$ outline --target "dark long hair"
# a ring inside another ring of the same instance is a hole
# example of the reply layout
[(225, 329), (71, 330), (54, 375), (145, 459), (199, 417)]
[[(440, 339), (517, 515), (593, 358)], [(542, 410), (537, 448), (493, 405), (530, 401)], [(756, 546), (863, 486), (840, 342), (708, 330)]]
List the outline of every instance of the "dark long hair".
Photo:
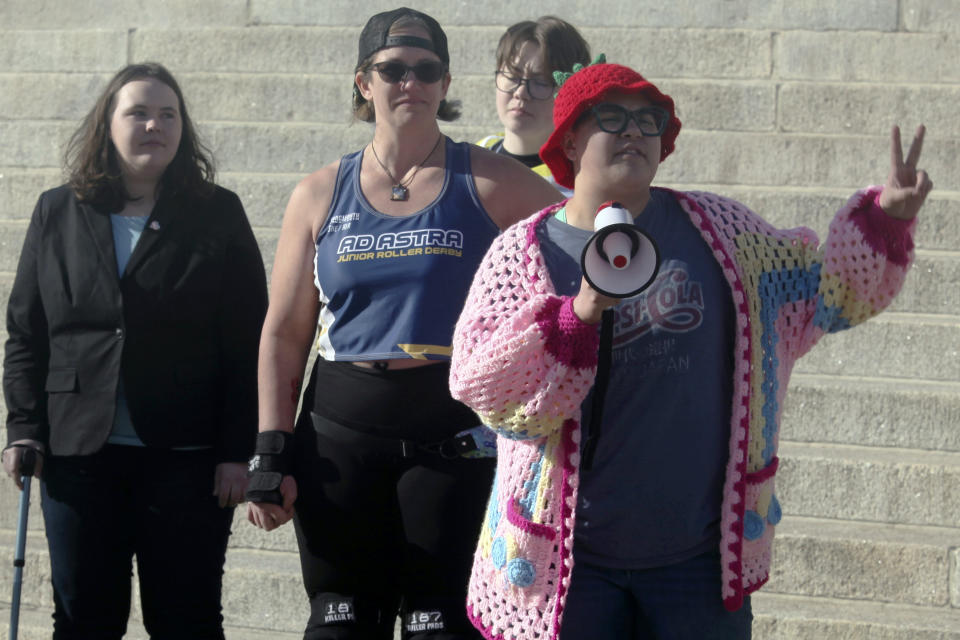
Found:
[(112, 210), (121, 210), (131, 198), (124, 186), (116, 151), (110, 137), (110, 124), (116, 105), (116, 94), (127, 83), (141, 79), (152, 78), (170, 87), (177, 97), (182, 125), (181, 139), (174, 158), (164, 172), (158, 186), (159, 192), (165, 195), (183, 194), (202, 197), (212, 193), (215, 168), (209, 149), (200, 141), (188, 113), (181, 89), (170, 72), (158, 63), (147, 62), (126, 66), (112, 78), (69, 141), (64, 154), (64, 161), (69, 183), (79, 200)]

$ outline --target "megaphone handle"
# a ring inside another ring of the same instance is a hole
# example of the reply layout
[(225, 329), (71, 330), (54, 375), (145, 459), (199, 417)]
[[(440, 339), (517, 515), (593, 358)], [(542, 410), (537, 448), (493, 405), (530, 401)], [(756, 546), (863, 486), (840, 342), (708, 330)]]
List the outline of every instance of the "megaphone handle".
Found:
[(597, 373), (595, 379), (590, 417), (589, 431), (584, 444), (581, 465), (581, 470), (588, 471), (592, 468), (595, 452), (601, 435), (605, 398), (609, 381), (612, 358), (612, 346), (614, 309), (607, 309), (602, 311)]

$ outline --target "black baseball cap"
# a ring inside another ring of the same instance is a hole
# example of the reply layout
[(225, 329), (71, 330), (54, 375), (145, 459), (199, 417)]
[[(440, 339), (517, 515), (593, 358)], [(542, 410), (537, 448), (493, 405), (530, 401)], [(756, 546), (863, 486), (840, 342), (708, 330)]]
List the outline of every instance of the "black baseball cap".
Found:
[[(449, 67), (449, 57), (446, 35), (437, 21), (429, 15), (413, 9), (402, 7), (393, 10), (376, 14), (369, 19), (360, 35), (358, 58), (356, 70), (359, 70), (365, 60), (381, 49), (396, 46), (410, 46), (425, 49), (434, 53), (439, 57), (445, 66)], [(411, 35), (389, 36), (390, 27), (399, 19), (404, 17), (413, 18), (423, 24), (430, 36), (430, 40)]]

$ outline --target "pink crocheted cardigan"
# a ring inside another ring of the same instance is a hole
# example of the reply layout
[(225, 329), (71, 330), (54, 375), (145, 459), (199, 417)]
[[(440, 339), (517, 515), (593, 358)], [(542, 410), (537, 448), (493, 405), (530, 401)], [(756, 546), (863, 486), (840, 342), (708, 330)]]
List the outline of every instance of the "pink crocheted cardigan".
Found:
[[(498, 469), (472, 568), (467, 607), (474, 625), (490, 640), (517, 638), (551, 640), (557, 638), (572, 567), (573, 531), (578, 479), (581, 404), (593, 383), (597, 363), (598, 329), (579, 320), (572, 311), (572, 298), (556, 295), (538, 245), (537, 229), (558, 203), (511, 227), (492, 244), (477, 274), (455, 331), (450, 382), (452, 395), (467, 404), (498, 433)], [(913, 223), (890, 218), (877, 206), (878, 187), (856, 193), (835, 216), (823, 247), (810, 229), (777, 230), (740, 203), (710, 193), (672, 192), (712, 250), (729, 284), (736, 312), (735, 362), (729, 449), (721, 519), (722, 599), (731, 611), (768, 580), (774, 527), (781, 515), (774, 492), (779, 426), (783, 401), (793, 364), (825, 334), (857, 325), (885, 309), (899, 290), (913, 256)]]

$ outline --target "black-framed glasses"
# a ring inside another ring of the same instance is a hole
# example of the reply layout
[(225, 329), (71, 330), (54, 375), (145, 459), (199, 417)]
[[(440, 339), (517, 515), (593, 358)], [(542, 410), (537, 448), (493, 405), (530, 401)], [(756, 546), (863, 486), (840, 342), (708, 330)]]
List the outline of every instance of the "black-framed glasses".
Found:
[(412, 72), (418, 81), (429, 84), (439, 81), (446, 72), (446, 68), (441, 61), (423, 61), (411, 66), (399, 61), (386, 61), (371, 65), (373, 69), (377, 72), (382, 80), (391, 84), (401, 83), (407, 79), (408, 73)]
[(667, 110), (657, 106), (647, 106), (634, 110), (629, 110), (622, 106), (614, 103), (601, 103), (591, 108), (598, 126), (602, 131), (613, 134), (619, 134), (626, 130), (631, 119), (635, 123), (643, 136), (653, 137), (662, 135), (666, 129), (671, 116)]
[(520, 85), (525, 85), (527, 92), (531, 98), (538, 100), (544, 100), (553, 97), (555, 86), (552, 82), (547, 81), (540, 78), (527, 78), (517, 77), (509, 73), (502, 71), (496, 71), (495, 76), (496, 86), (498, 90), (508, 93), (514, 93)]

